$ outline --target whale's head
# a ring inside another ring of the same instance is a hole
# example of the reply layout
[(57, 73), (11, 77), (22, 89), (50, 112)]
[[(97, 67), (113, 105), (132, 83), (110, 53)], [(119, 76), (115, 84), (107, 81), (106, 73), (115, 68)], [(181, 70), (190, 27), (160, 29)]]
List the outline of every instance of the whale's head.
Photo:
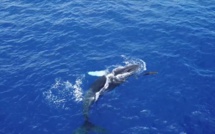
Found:
[(138, 71), (138, 70), (140, 66), (136, 64), (131, 64), (133, 65), (129, 65), (122, 67), (117, 68), (113, 70), (114, 74), (114, 75), (125, 74), (125, 73), (128, 74), (132, 75), (133, 74)]

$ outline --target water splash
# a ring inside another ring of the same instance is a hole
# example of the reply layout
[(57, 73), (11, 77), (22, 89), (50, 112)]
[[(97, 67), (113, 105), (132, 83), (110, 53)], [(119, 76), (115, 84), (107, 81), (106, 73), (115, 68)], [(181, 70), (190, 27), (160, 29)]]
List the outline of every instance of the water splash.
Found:
[(74, 84), (68, 81), (64, 81), (60, 79), (56, 79), (54, 84), (53, 84), (49, 90), (43, 92), (43, 95), (48, 104), (57, 108), (61, 108), (66, 110), (69, 109), (69, 103), (74, 102), (81, 102), (83, 99), (83, 94), (81, 86), (82, 85), (82, 81), (84, 77), (82, 76), (83, 77), (79, 77), (75, 80)]
[(73, 97), (77, 103), (78, 102), (79, 102), (83, 100), (83, 94), (81, 86), (82, 84), (82, 79), (77, 79), (75, 83), (75, 85), (73, 85), (73, 87), (75, 90), (73, 92), (74, 96)]
[(142, 73), (142, 72), (147, 70), (146, 66), (146, 62), (141, 59), (137, 58), (130, 57), (128, 56), (122, 55), (120, 56), (124, 59), (123, 63), (127, 65), (134, 64), (138, 64), (140, 67), (137, 72), (138, 73)]

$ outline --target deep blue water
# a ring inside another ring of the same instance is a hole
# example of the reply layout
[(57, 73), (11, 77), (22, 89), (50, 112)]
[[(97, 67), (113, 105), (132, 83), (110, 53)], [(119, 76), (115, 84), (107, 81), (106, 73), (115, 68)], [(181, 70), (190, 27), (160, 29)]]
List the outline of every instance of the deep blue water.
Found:
[(0, 130), (0, 134), (70, 134), (83, 123), (81, 98), (80, 93), (85, 93), (96, 77), (88, 76), (87, 71), (103, 70), (115, 65), (122, 65), (128, 59), (142, 60), (146, 62), (148, 71), (158, 71), (157, 75), (149, 76), (133, 77), (114, 91), (106, 94), (92, 107), (90, 118), (92, 122), (107, 129), (112, 134), (211, 134), (215, 134), (215, 16), (215, 1), (192, 0), (188, 1), (180, 0), (157, 1), (153, 0), (132, 1), (122, 0), (117, 1), (111, 0), (85, 1), (78, 0), (68, 1), (28, 1), (22, 0), (16, 1), (2, 0), (0, 6)]

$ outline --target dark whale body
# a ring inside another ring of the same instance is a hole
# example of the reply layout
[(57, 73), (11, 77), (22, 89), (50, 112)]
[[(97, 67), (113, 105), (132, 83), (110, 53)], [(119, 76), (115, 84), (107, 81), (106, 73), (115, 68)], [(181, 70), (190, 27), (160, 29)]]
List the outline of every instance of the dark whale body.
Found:
[(89, 120), (89, 111), (91, 106), (98, 100), (100, 96), (104, 94), (105, 92), (113, 90), (116, 87), (123, 83), (127, 78), (131, 76), (136, 72), (138, 71), (139, 67), (139, 65), (133, 64), (132, 65), (128, 65), (121, 67), (116, 68), (110, 73), (101, 77), (100, 77), (93, 83), (92, 84), (89, 89), (86, 93), (83, 102), (83, 113), (85, 120), (85, 121), (80, 128), (78, 128), (75, 132), (75, 134), (86, 134), (90, 131), (99, 132), (105, 132), (105, 130), (103, 128), (96, 126), (92, 123)]

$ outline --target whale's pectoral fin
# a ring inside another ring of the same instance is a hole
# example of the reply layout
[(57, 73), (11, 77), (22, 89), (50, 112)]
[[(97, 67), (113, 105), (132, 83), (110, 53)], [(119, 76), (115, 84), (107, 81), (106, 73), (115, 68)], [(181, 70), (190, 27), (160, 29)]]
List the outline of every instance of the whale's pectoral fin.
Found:
[(142, 75), (151, 75), (158, 74), (158, 72), (146, 72)]
[(85, 120), (85, 121), (82, 126), (74, 131), (73, 134), (88, 134), (89, 132), (100, 133), (107, 133), (107, 130), (101, 127), (95, 125), (88, 120)]

